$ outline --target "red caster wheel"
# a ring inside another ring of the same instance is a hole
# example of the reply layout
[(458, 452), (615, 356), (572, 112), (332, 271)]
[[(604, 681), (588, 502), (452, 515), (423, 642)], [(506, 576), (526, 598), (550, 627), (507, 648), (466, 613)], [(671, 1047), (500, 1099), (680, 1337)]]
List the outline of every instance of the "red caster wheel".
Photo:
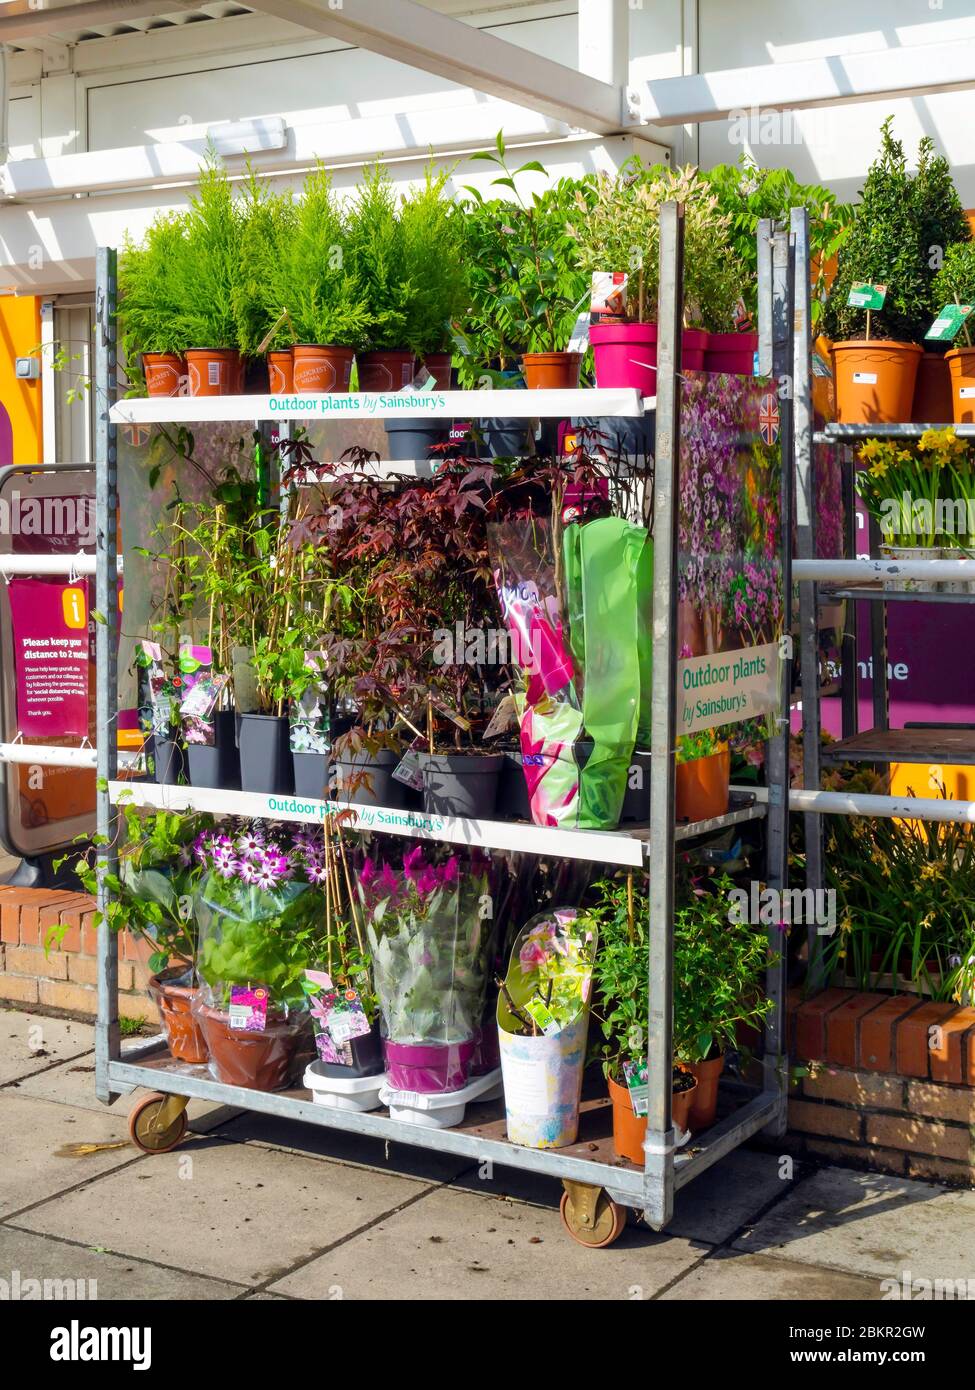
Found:
[(187, 1097), (150, 1092), (139, 1099), (130, 1111), (128, 1125), (130, 1139), (137, 1148), (148, 1154), (155, 1154), (168, 1152), (176, 1148), (185, 1136), (188, 1126)]
[(589, 1248), (605, 1248), (616, 1242), (626, 1226), (626, 1209), (617, 1203), (602, 1189), (583, 1184), (566, 1182), (560, 1205), (560, 1215), (563, 1226), (573, 1240)]

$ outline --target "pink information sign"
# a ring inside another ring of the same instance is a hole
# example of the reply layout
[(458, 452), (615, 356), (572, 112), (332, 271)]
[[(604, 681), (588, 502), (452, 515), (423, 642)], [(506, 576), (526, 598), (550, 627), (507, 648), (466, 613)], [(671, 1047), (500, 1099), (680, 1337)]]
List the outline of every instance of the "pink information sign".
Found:
[(73, 584), (22, 578), (11, 580), (9, 590), (13, 630), (16, 683), (17, 729), (25, 737), (87, 736), (89, 709), (88, 698), (89, 659), (87, 582), (83, 579)]

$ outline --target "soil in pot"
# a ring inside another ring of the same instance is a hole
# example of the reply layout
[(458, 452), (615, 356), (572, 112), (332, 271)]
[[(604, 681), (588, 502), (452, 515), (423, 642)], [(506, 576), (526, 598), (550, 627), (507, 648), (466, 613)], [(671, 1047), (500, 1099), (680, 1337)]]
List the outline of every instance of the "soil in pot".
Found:
[(747, 375), (754, 375), (754, 355), (758, 345), (758, 333), (710, 333), (705, 353), (705, 370), (712, 373), (723, 373)]
[(292, 755), (294, 771), (294, 787), (296, 796), (315, 800), (328, 798), (328, 789), (329, 767), (327, 754), (303, 751), (294, 751)]
[(415, 372), (415, 358), (412, 352), (406, 349), (374, 351), (358, 356), (359, 390), (365, 392), (396, 392), (412, 383)]
[(419, 754), (418, 760), (424, 781), (423, 807), (427, 814), (476, 818), (490, 818), (495, 811), (504, 758), (501, 754)]
[(216, 396), (238, 394), (241, 382), (241, 364), (239, 352), (235, 349), (187, 349), (186, 354), (189, 396)]
[(897, 423), (910, 421), (918, 367), (922, 350), (917, 344), (877, 340), (851, 340), (834, 344), (832, 350), (836, 396), (837, 419), (841, 423)]
[(202, 1028), (191, 1007), (198, 990), (187, 982), (192, 979), (192, 971), (184, 966), (173, 966), (149, 978), (148, 991), (158, 1009), (170, 1052), (176, 1060), (189, 1064), (204, 1064), (209, 1055)]
[(950, 373), (953, 409), (953, 419), (955, 424), (975, 424), (975, 348), (967, 347), (952, 348), (945, 357)]
[(383, 1048), (378, 1019), (368, 1033), (350, 1039), (348, 1043), (352, 1058), (351, 1066), (325, 1061), (320, 1055), (317, 1061), (316, 1068), (317, 1073), (325, 1077), (344, 1080), (381, 1074), (384, 1070), (384, 1061)]
[(685, 821), (697, 822), (725, 814), (729, 805), (730, 752), (728, 748), (676, 766), (676, 817), (678, 822)]
[(697, 1085), (692, 1095), (687, 1128), (696, 1133), (708, 1128), (714, 1123), (716, 1116), (719, 1080), (724, 1068), (724, 1055), (712, 1059), (687, 1064), (687, 1069), (695, 1078)]
[(392, 460), (427, 460), (435, 447), (448, 442), (450, 433), (450, 421), (432, 421), (423, 417), (410, 417), (385, 420), (384, 425), (388, 438), (388, 457)]
[(329, 778), (329, 795), (336, 799), (358, 805), (387, 807), (393, 809), (406, 809), (405, 793), (409, 790), (405, 784), (391, 776), (401, 759), (401, 754), (388, 749), (380, 749), (374, 756), (363, 750), (355, 754), (332, 755), (330, 759)]
[(152, 743), (154, 766), (154, 777), (157, 784), (166, 785), (179, 785), (184, 779), (185, 759), (183, 746), (175, 740), (153, 736)]
[(296, 344), (292, 350), (293, 364), (293, 387), (296, 392), (309, 393), (349, 392), (351, 372), (355, 354), (351, 348), (326, 345)]
[(934, 424), (945, 424), (953, 421), (952, 382), (950, 368), (945, 356), (939, 353), (925, 351), (919, 360), (911, 418), (913, 423)]
[(439, 1044), (420, 1044), (397, 1042), (387, 1038), (383, 1043), (388, 1085), (394, 1089), (429, 1094), (458, 1090), (466, 1084), (475, 1050), (475, 1042), (472, 1038), (460, 1042)]
[(229, 1013), (210, 1006), (203, 1006), (198, 1011), (209, 1052), (211, 1071), (221, 1083), (261, 1091), (277, 1091), (288, 1085), (291, 1079), (301, 1033), (300, 1026), (280, 1015), (268, 1014), (267, 1026), (262, 1032), (231, 1027)]
[[(629, 1088), (609, 1077), (608, 1084), (613, 1113), (613, 1134), (614, 1148), (617, 1155), (643, 1167), (645, 1160), (643, 1145), (646, 1135), (647, 1121), (645, 1116), (638, 1116), (634, 1113)], [(691, 1073), (674, 1067), (674, 1090), (672, 1094), (672, 1126), (685, 1132), (689, 1129), (689, 1114), (698, 1083)]]
[(187, 744), (187, 759), (190, 785), (197, 787), (239, 789), (241, 785), (240, 758), (236, 742), (236, 717), (233, 711), (219, 711), (214, 718), (214, 745)]
[(179, 395), (181, 384), (187, 374), (187, 367), (183, 358), (179, 355), (167, 353), (144, 353), (142, 357), (142, 366), (146, 382), (147, 392), (150, 397), (175, 397)]
[(579, 384), (579, 376), (582, 360), (582, 354), (562, 351), (524, 354), (522, 361), (525, 380), (528, 389), (576, 389)]
[(290, 743), (290, 727), (287, 717), (248, 713), (239, 716), (237, 734), (240, 762), (242, 790), (277, 795), (294, 793), (294, 773)]
[(294, 388), (294, 362), (292, 349), (269, 351), (267, 355), (268, 382), (270, 394), (283, 394), (292, 392)]

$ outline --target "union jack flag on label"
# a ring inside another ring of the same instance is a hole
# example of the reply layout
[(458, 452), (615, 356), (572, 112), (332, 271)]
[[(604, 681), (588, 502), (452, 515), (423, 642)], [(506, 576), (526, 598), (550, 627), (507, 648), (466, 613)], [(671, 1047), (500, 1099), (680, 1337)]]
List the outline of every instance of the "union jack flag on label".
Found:
[(768, 393), (762, 398), (759, 415), (759, 428), (763, 442), (767, 445), (774, 445), (778, 440), (780, 428), (780, 414), (776, 396), (772, 393)]

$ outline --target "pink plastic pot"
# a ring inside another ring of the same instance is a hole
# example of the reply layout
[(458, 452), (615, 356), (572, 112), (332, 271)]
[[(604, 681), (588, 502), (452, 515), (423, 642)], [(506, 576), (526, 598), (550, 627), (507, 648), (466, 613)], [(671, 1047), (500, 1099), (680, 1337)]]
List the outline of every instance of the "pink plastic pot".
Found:
[(471, 1060), (475, 1051), (475, 1039), (452, 1044), (413, 1044), (397, 1043), (387, 1039), (384, 1043), (387, 1081), (390, 1088), (428, 1094), (458, 1090), (467, 1083)]
[[(590, 341), (593, 349), (597, 388), (634, 388), (649, 396), (655, 395), (658, 329), (655, 323), (594, 324), (590, 330)], [(682, 336), (682, 371), (704, 370), (709, 335), (705, 330), (685, 329)]]
[(711, 333), (709, 337), (705, 358), (705, 369), (709, 372), (748, 375), (754, 375), (754, 355), (758, 345), (758, 335), (753, 333), (735, 333), (717, 334)]

